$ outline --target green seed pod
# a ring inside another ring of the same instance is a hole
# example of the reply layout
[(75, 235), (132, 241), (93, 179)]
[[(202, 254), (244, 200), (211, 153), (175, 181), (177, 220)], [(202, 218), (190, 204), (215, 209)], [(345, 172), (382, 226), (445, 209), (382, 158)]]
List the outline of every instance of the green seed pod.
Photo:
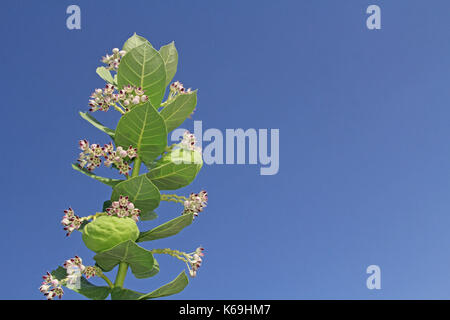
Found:
[(108, 250), (117, 245), (125, 241), (130, 240), (135, 241), (139, 235), (139, 230), (134, 220), (130, 218), (120, 218), (113, 216), (101, 216), (96, 219), (85, 226), (82, 231), (82, 239), (87, 247), (91, 250), (97, 253)]

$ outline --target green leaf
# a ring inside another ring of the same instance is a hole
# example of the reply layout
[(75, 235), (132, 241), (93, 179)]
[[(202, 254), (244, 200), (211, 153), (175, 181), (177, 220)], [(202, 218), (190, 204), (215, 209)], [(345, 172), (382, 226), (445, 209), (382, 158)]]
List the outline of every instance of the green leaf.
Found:
[[(83, 277), (80, 278), (80, 289), (70, 288), (70, 289), (80, 294), (81, 294), (90, 299), (97, 300), (104, 300), (108, 296), (111, 291), (109, 287), (105, 286), (98, 286), (94, 285), (87, 280)], [(66, 279), (67, 275), (66, 269), (60, 266), (55, 270), (50, 273), (58, 280)]]
[(114, 300), (137, 300), (144, 294), (129, 289), (119, 288), (121, 287), (116, 287), (112, 290), (111, 295), (111, 299)]
[(177, 70), (178, 58), (178, 54), (177, 50), (173, 41), (169, 44), (161, 47), (159, 51), (160, 54), (164, 61), (166, 70), (166, 86), (171, 82), (175, 75)]
[(105, 184), (114, 188), (117, 185), (124, 181), (125, 180), (113, 179), (98, 176), (88, 171), (87, 169), (81, 168), (76, 164), (72, 164), (72, 168), (75, 170), (80, 172), (92, 178)]
[(140, 158), (146, 164), (151, 162), (162, 153), (167, 145), (167, 132), (163, 118), (149, 102), (147, 102), (133, 108), (133, 109), (122, 116), (117, 126), (115, 134), (115, 143), (127, 149), (131, 144), (136, 149)]
[(150, 180), (146, 175), (142, 175), (137, 177), (131, 178), (120, 183), (115, 186), (110, 200), (115, 201), (119, 199), (120, 195), (128, 196), (130, 201), (135, 205), (135, 207), (141, 210), (141, 213), (145, 213), (153, 210), (159, 206), (160, 198), (160, 193), (158, 189)]
[(103, 66), (96, 68), (96, 72), (102, 79), (111, 84), (114, 84), (114, 80), (112, 76), (110, 71), (104, 67)]
[(115, 131), (103, 125), (91, 115), (85, 112), (81, 112), (81, 110), (79, 113), (81, 117), (87, 121), (95, 127), (103, 132), (107, 134), (113, 139), (114, 139), (115, 133)]
[(156, 298), (163, 297), (179, 293), (180, 292), (188, 285), (189, 281), (184, 271), (183, 271), (172, 281), (165, 285), (148, 294), (143, 295), (137, 299), (140, 300), (151, 299)]
[(183, 229), (192, 223), (193, 219), (193, 213), (189, 214), (184, 214), (161, 225), (151, 230), (145, 232), (141, 232), (136, 242), (150, 241), (153, 240), (169, 237), (177, 234)]
[(131, 51), (134, 48), (142, 44), (146, 43), (150, 45), (151, 46), (150, 42), (146, 39), (145, 38), (134, 33), (125, 43), (123, 47), (123, 51), (124, 50), (127, 52)]
[(141, 213), (139, 217), (141, 221), (148, 221), (156, 219), (158, 217), (156, 213), (153, 211), (148, 211), (150, 212)]
[(150, 102), (155, 106), (159, 107), (165, 92), (166, 86), (166, 74), (164, 61), (159, 52), (152, 47), (149, 43), (144, 43), (128, 51), (121, 60), (118, 70), (117, 75), (119, 89), (121, 89), (127, 85), (132, 85), (137, 87), (141, 87), (149, 98)]
[(121, 262), (126, 262), (130, 267), (133, 274), (140, 279), (149, 277), (153, 275), (154, 258), (151, 252), (139, 246), (131, 240), (128, 240), (117, 245), (110, 250), (104, 251), (95, 255), (94, 258), (100, 267), (107, 272), (112, 270), (117, 265)]
[(173, 130), (182, 124), (186, 119), (194, 110), (197, 103), (197, 90), (193, 91), (194, 92), (183, 94), (179, 94), (173, 101), (168, 104), (162, 109), (160, 113), (164, 120), (166, 124), (167, 130), (169, 132)]
[(193, 181), (200, 170), (203, 164), (201, 152), (179, 149), (175, 149), (164, 155), (161, 159), (156, 162), (147, 175), (156, 186), (161, 190), (175, 190), (187, 186)]

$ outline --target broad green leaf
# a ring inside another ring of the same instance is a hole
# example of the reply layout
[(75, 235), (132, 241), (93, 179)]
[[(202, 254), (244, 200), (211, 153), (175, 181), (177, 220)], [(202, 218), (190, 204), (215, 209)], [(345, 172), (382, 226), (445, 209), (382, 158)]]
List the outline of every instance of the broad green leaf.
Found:
[(132, 272), (137, 278), (146, 278), (154, 275), (153, 272), (154, 260), (151, 252), (139, 246), (131, 240), (128, 240), (117, 245), (110, 250), (104, 251), (95, 255), (94, 258), (100, 267), (107, 272), (112, 270), (117, 265), (121, 262), (125, 262), (129, 264)]
[(103, 132), (107, 134), (113, 139), (114, 139), (115, 133), (115, 131), (103, 125), (92, 116), (89, 114), (85, 112), (81, 112), (81, 110), (79, 113), (81, 117), (87, 121), (95, 127)]
[(163, 224), (158, 226), (151, 230), (145, 232), (141, 232), (138, 239), (135, 241), (138, 242), (149, 241), (169, 237), (178, 234), (180, 231), (192, 223), (193, 219), (193, 213), (189, 214), (184, 214)]
[(135, 205), (135, 207), (141, 210), (141, 213), (145, 213), (153, 210), (159, 206), (160, 198), (160, 193), (158, 189), (150, 180), (146, 175), (142, 175), (137, 177), (131, 178), (120, 183), (115, 186), (110, 200), (114, 201), (118, 200), (120, 196), (128, 196), (130, 201)]
[(166, 74), (164, 61), (158, 51), (153, 48), (149, 43), (143, 43), (127, 52), (121, 60), (118, 70), (117, 75), (119, 89), (121, 89), (127, 85), (131, 85), (142, 88), (152, 104), (158, 107), (160, 105), (166, 89)]
[(138, 300), (143, 300), (156, 298), (163, 297), (179, 293), (180, 292), (188, 285), (189, 281), (184, 271), (183, 271), (172, 281), (165, 285), (148, 294), (143, 295), (138, 298)]
[(131, 145), (135, 148), (137, 148), (138, 155), (142, 161), (146, 164), (150, 163), (162, 153), (167, 145), (167, 132), (164, 121), (160, 115), (150, 103), (148, 102), (137, 106), (122, 116), (117, 126), (115, 134), (115, 143), (127, 149)]
[(92, 178), (105, 184), (114, 188), (115, 186), (124, 181), (125, 180), (113, 179), (107, 178), (99, 176), (96, 175), (83, 168), (81, 168), (76, 164), (72, 164), (72, 168), (75, 170), (80, 172)]
[(135, 32), (125, 43), (123, 47), (123, 51), (124, 50), (127, 52), (131, 51), (134, 48), (142, 44), (147, 43), (150, 45), (151, 45), (149, 41), (143, 37), (138, 35)]
[[(87, 280), (83, 277), (81, 277), (80, 282), (80, 289), (70, 288), (70, 289), (76, 292), (85, 296), (90, 299), (97, 300), (104, 300), (108, 296), (111, 291), (109, 287), (105, 286), (98, 286), (94, 285)], [(60, 266), (55, 270), (51, 273), (56, 279), (61, 280), (67, 277), (66, 269)]]
[(156, 213), (153, 211), (147, 211), (149, 212), (141, 213), (140, 216), (141, 217), (139, 217), (141, 221), (148, 221), (156, 219), (158, 217)]
[(110, 71), (104, 67), (103, 66), (96, 68), (96, 72), (102, 79), (111, 84), (114, 84), (114, 80), (112, 76)]
[(203, 165), (201, 152), (179, 149), (175, 149), (165, 155), (154, 164), (147, 175), (156, 186), (161, 190), (175, 190), (189, 185), (195, 178)]
[(194, 110), (197, 103), (197, 90), (193, 91), (194, 92), (183, 94), (179, 94), (173, 101), (168, 104), (162, 109), (160, 113), (164, 120), (166, 124), (167, 130), (169, 132), (173, 130), (182, 124), (186, 119)]
[(175, 75), (177, 70), (178, 58), (178, 54), (177, 50), (173, 41), (169, 44), (161, 47), (159, 51), (159, 52), (163, 59), (165, 64), (166, 72), (166, 86), (171, 82)]
[(119, 288), (121, 287), (116, 287), (112, 290), (111, 295), (111, 299), (114, 300), (137, 300), (144, 294), (129, 289)]

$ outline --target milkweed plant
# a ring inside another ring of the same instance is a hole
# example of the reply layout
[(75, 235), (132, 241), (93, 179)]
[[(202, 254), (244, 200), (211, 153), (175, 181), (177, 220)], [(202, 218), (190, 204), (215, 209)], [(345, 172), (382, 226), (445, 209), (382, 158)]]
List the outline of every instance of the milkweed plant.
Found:
[[(173, 42), (157, 50), (143, 37), (135, 34), (123, 44), (122, 50), (116, 48), (100, 60), (106, 65), (97, 68), (96, 72), (106, 83), (104, 88), (94, 90), (89, 100), (90, 112), (80, 112), (80, 116), (96, 128), (108, 135), (112, 141), (102, 146), (84, 139), (79, 141), (80, 153), (76, 163), (72, 164), (72, 168), (112, 188), (111, 198), (103, 203), (102, 210), (85, 216), (79, 216), (75, 209), (69, 208), (65, 210), (61, 223), (68, 237), (75, 231), (81, 232), (84, 245), (95, 253), (95, 265), (85, 266), (79, 255), (69, 259), (56, 269), (44, 275), (40, 290), (49, 300), (62, 297), (65, 289), (70, 289), (90, 299), (102, 300), (107, 298), (125, 300), (143, 300), (173, 295), (183, 290), (189, 284), (186, 272), (182, 271), (174, 280), (149, 293), (141, 293), (123, 287), (128, 270), (139, 280), (157, 275), (159, 268), (155, 255), (166, 254), (185, 262), (190, 277), (196, 276), (204, 255), (202, 246), (189, 253), (169, 248), (146, 250), (139, 243), (173, 236), (192, 223), (207, 204), (208, 196), (205, 190), (185, 196), (181, 195), (161, 193), (162, 190), (174, 190), (187, 186), (194, 180), (202, 166), (202, 153), (193, 134), (186, 131), (179, 143), (167, 146), (168, 134), (192, 115), (197, 103), (197, 90), (185, 89), (179, 81), (171, 83), (177, 69), (178, 53)], [(148, 231), (139, 231), (139, 222), (158, 218), (155, 212), (161, 201), (166, 201), (181, 205), (178, 209), (181, 215)], [(118, 111), (119, 119), (115, 130), (104, 126), (90, 114), (99, 111), (106, 112), (110, 110)], [(114, 179), (98, 176), (93, 171), (102, 165), (117, 170), (123, 179)], [(99, 287), (87, 280), (93, 277), (102, 278), (107, 284)], [(106, 274), (117, 267), (114, 283)], [(162, 101), (169, 87), (166, 100)], [(141, 171), (141, 167), (146, 167), (145, 173)]]

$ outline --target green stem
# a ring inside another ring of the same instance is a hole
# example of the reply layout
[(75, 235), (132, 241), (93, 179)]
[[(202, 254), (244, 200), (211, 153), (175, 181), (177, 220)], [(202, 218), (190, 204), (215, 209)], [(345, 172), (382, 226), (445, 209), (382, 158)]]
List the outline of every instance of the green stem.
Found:
[(169, 248), (164, 248), (166, 249), (155, 249), (149, 250), (154, 254), (167, 254), (181, 260), (186, 262), (189, 257), (185, 252), (182, 252), (178, 250), (173, 250)]
[(164, 201), (170, 201), (174, 202), (185, 203), (183, 202), (189, 199), (184, 196), (179, 196), (175, 194), (161, 194), (161, 200)]
[(108, 277), (103, 274), (102, 274), (100, 275), (99, 275), (108, 285), (111, 289), (114, 288), (114, 284), (112, 283)]
[(141, 165), (141, 160), (138, 155), (138, 158), (137, 156), (134, 163), (133, 170), (131, 176), (133, 178), (139, 176), (139, 173)]
[[(115, 281), (114, 286), (123, 287), (123, 285), (128, 269), (128, 264), (125, 262), (120, 262), (119, 267)], [(140, 167), (141, 165), (141, 161), (139, 157), (136, 157), (136, 159), (134, 163), (133, 170), (131, 176), (133, 178), (139, 176)]]
[(125, 111), (122, 111), (124, 110), (119, 107), (120, 106), (114, 105), (114, 108), (123, 115), (125, 114)]
[(114, 286), (115, 287), (123, 287), (123, 285), (128, 269), (128, 264), (125, 262), (120, 262), (119, 267), (115, 281)]
[(180, 260), (184, 262), (185, 262), (186, 266), (187, 266), (188, 270), (191, 270), (190, 265), (188, 262), (190, 258), (189, 255), (184, 252), (182, 252), (178, 250), (173, 250), (169, 248), (164, 248), (166, 249), (155, 249), (149, 250), (154, 254), (167, 254)]

